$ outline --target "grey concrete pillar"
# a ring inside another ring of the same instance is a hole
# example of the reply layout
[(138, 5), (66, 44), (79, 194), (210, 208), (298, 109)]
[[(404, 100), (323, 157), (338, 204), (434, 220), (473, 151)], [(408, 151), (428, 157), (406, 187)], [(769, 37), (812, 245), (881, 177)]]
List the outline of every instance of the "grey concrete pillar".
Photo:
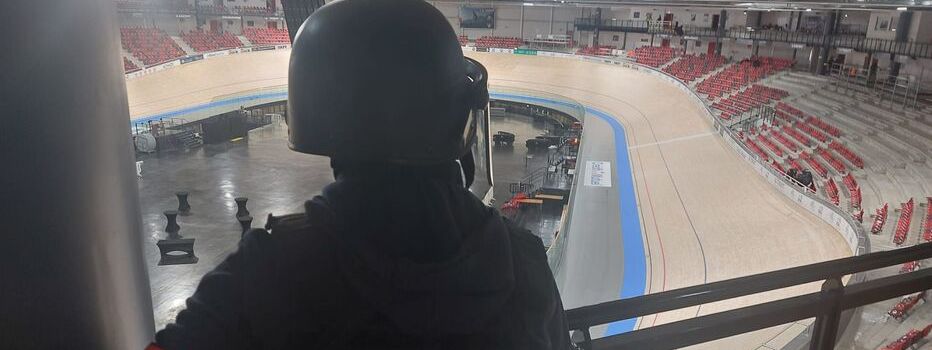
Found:
[(154, 325), (148, 276), (143, 253), (140, 213), (119, 34), (112, 0), (34, 0), (0, 2), (0, 28), (8, 39), (4, 54), (0, 56), (0, 108), (4, 117), (0, 132), (0, 195), (10, 203), (0, 213), (3, 229), (3, 252), (0, 256), (0, 316), (0, 349), (89, 349), (112, 350), (142, 349), (153, 339)]
[(721, 55), (725, 33), (725, 29), (727, 28), (727, 13), (724, 9), (720, 11), (718, 27), (717, 29), (716, 41), (715, 55)]
[(821, 49), (819, 51), (817, 73), (821, 75), (827, 74), (829, 70), (827, 66), (832, 58), (831, 56), (832, 50), (832, 45), (839, 21), (840, 18), (838, 10), (829, 13), (825, 21), (823, 36), (823, 41)]

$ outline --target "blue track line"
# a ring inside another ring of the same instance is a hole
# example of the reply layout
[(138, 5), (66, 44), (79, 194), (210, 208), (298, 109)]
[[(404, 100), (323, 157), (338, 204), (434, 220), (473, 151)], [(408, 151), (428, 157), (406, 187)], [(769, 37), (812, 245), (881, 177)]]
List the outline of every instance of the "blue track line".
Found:
[[(619, 294), (620, 299), (632, 298), (643, 295), (646, 289), (646, 259), (639, 215), (635, 194), (633, 178), (624, 128), (614, 117), (602, 111), (586, 106), (586, 112), (593, 115), (606, 122), (611, 126), (614, 135), (616, 159), (616, 175), (619, 203), (624, 267)], [(574, 107), (571, 103), (536, 97), (496, 93), (490, 93), (491, 97), (496, 98), (551, 104)], [(636, 319), (627, 319), (609, 324), (605, 336), (623, 333), (634, 330), (636, 323)]]

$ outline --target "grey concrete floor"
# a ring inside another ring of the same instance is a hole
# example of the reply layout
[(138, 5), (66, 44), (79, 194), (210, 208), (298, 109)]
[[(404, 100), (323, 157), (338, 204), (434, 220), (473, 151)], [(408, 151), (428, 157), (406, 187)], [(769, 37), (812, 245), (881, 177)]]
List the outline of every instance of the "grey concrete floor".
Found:
[[(269, 126), (251, 131), (246, 138), (217, 145), (206, 145), (196, 150), (141, 156), (142, 176), (138, 182), (142, 212), (143, 232), (146, 238), (144, 247), (151, 287), (157, 329), (169, 323), (184, 306), (184, 300), (193, 293), (202, 276), (235, 250), (240, 237), (240, 227), (235, 217), (236, 209), (234, 197), (249, 197), (247, 206), (254, 218), (253, 227), (265, 226), (267, 214), (279, 215), (300, 212), (304, 201), (311, 198), (333, 180), (328, 158), (297, 153), (288, 149), (284, 123), (274, 122)], [(526, 149), (523, 142), (544, 132), (546, 125), (523, 118), (508, 117), (492, 120), (492, 132), (503, 130), (517, 134), (515, 146), (510, 149), (494, 149), (493, 158), (498, 206), (510, 197), (507, 184), (524, 178)], [(189, 265), (158, 266), (159, 254), (155, 242), (166, 237), (164, 211), (177, 209), (178, 203), (174, 193), (178, 191), (187, 191), (192, 208), (190, 215), (178, 217), (182, 237), (196, 239), (195, 250), (200, 262)], [(528, 169), (546, 161), (545, 156), (532, 159)]]

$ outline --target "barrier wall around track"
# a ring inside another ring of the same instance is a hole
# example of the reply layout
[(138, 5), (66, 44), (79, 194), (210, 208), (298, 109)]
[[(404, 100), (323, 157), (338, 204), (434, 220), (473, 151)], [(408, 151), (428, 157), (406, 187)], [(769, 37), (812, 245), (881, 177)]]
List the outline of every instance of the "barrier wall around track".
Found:
[(126, 80), (132, 79), (158, 72), (178, 66), (198, 61), (235, 54), (252, 52), (257, 51), (263, 51), (287, 49), (290, 45), (272, 45), (268, 46), (247, 47), (215, 51), (211, 52), (185, 56), (155, 65), (125, 73)]

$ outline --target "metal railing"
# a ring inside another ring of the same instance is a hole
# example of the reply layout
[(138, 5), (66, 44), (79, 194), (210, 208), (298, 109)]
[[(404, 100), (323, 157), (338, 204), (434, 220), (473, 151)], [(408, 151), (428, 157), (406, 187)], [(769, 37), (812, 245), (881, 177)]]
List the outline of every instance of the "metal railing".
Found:
[(575, 18), (574, 25), (578, 28), (585, 30), (588, 29), (590, 30), (597, 27), (601, 30), (612, 31), (623, 31), (639, 33), (656, 32), (667, 30), (673, 31), (673, 22), (667, 21), (628, 20), (606, 19), (599, 21), (595, 18)]
[[(809, 349), (833, 349), (837, 337), (841, 311), (932, 288), (932, 268), (845, 286), (841, 281), (844, 276), (932, 257), (932, 242), (911, 247), (851, 257), (689, 287), (568, 310), (567, 317), (570, 329), (581, 332), (583, 338), (576, 343), (581, 349), (666, 349), (688, 346), (805, 319), (816, 317)], [(684, 320), (597, 339), (592, 339), (589, 329), (594, 326), (736, 298), (823, 280), (821, 291)]]
[[(848, 30), (842, 30), (834, 34), (828, 44), (833, 47), (848, 48), (863, 52), (879, 52), (910, 56), (917, 58), (932, 58), (932, 44), (913, 42), (900, 42), (892, 40), (873, 38), (867, 38), (860, 28), (856, 26)], [(821, 33), (746, 28), (742, 29), (725, 29), (721, 35), (717, 28), (690, 26), (683, 26), (683, 35), (697, 37), (718, 37), (759, 41), (792, 43), (810, 46), (821, 46), (825, 44), (826, 36)], [(591, 30), (596, 27), (601, 30), (672, 35), (676, 34), (670, 22), (634, 20), (602, 20), (598, 26), (595, 18), (578, 18), (574, 21), (578, 30)]]

